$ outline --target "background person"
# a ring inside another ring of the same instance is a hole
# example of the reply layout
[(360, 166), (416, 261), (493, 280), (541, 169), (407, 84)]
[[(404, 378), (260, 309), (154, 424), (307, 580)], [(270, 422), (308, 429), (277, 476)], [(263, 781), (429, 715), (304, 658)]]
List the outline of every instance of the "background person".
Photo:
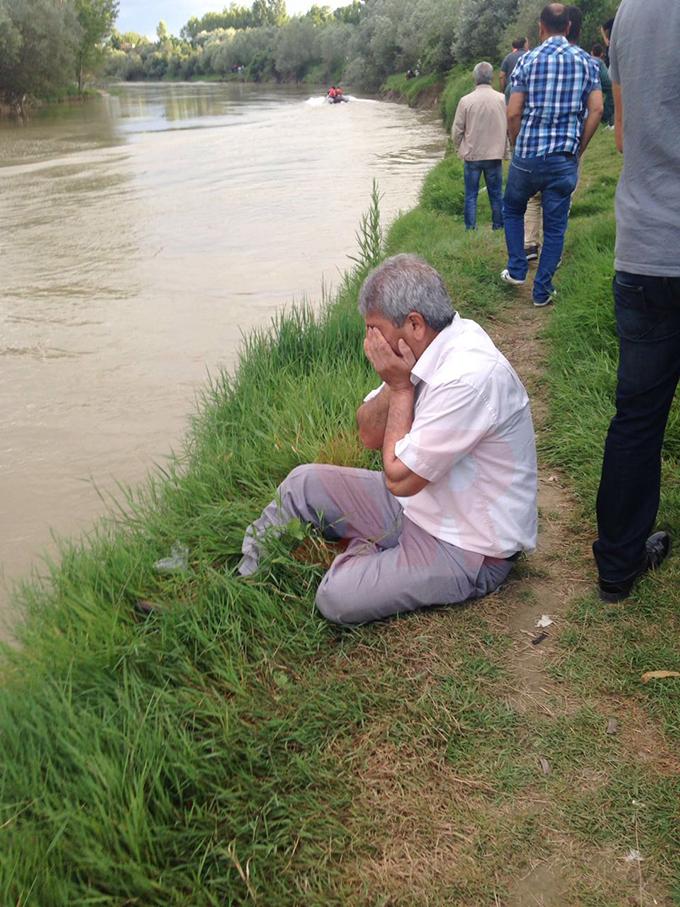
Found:
[(561, 4), (549, 4), (543, 8), (539, 23), (540, 46), (522, 56), (511, 76), (511, 95), (508, 107), (508, 128), (510, 140), (515, 142), (515, 150), (509, 171), (504, 200), (504, 218), (509, 263), (500, 276), (503, 281), (516, 285), (525, 283), (528, 267), (524, 244), (524, 218), (528, 200), (538, 192), (542, 193), (543, 224), (544, 240), (532, 292), (534, 306), (544, 306), (552, 302), (554, 291), (552, 279), (561, 257), (568, 218), (571, 196), (577, 184), (579, 156), (584, 152), (599, 123), (602, 113), (602, 96), (599, 79), (599, 68), (591, 56), (567, 41), (569, 21), (567, 8)]
[(492, 88), (493, 67), (487, 62), (480, 62), (474, 67), (473, 74), (476, 88), (461, 99), (457, 107), (452, 128), (452, 141), (459, 156), (464, 162), (464, 175), (465, 193), (464, 218), (466, 230), (476, 229), (477, 219), (477, 203), (481, 175), (484, 174), (492, 215), (492, 229), (503, 229), (502, 204), (502, 161), (507, 151), (507, 126), (505, 101), (503, 95)]
[(518, 61), (528, 49), (528, 40), (526, 36), (514, 40), (512, 43), (512, 50), (503, 60), (500, 67), (499, 82), (500, 80), (500, 89), (505, 95), (507, 102), (510, 94), (510, 77)]
[(577, 6), (573, 5), (569, 5), (566, 7), (569, 20), (569, 26), (566, 37), (568, 41), (571, 45), (578, 46), (581, 34), (583, 17), (581, 9)]
[(616, 395), (616, 412), (607, 434), (597, 505), (598, 538), (593, 547), (599, 574), (600, 598), (609, 603), (627, 598), (637, 578), (647, 570), (658, 567), (670, 550), (670, 536), (665, 532), (652, 533), (660, 501), (661, 453), (667, 420), (680, 375), (680, 142), (680, 94), (675, 85), (676, 50), (680, 42), (680, 4), (659, 0), (622, 0), (611, 35), (610, 56), (614, 98), (617, 148), (624, 154), (623, 169), (616, 193), (615, 312), (620, 351)]
[(479, 325), (456, 314), (440, 275), (421, 258), (401, 254), (385, 261), (368, 276), (360, 291), (359, 307), (366, 324), (365, 352), (384, 384), (367, 396), (356, 417), (363, 445), (382, 451), (383, 471), (312, 464), (295, 468), (279, 487), (278, 495), (246, 532), (239, 572), (245, 576), (256, 573), (267, 533), (280, 534), (293, 518), (318, 527), (329, 539), (351, 539), (346, 552), (337, 557), (319, 585), (315, 603), (324, 616), (339, 624), (357, 624), (432, 605), (450, 604), (490, 594), (506, 579), (519, 552), (533, 549), (536, 543), (537, 491), (535, 442), (528, 397), (516, 373)]
[(593, 45), (591, 55), (597, 60), (600, 70), (600, 78), (603, 95), (604, 110), (602, 118), (602, 123), (609, 128), (613, 128), (614, 118), (614, 104), (611, 78), (607, 67), (604, 60), (604, 49), (602, 44), (598, 43)]
[(605, 64), (608, 68), (610, 65), (610, 57), (609, 55), (610, 39), (615, 19), (615, 17), (612, 17), (601, 24), (600, 31), (605, 48), (604, 57)]
[[(525, 232), (524, 245), (527, 261), (538, 260), (543, 242), (543, 233), (542, 224), (543, 214), (541, 193), (537, 193), (528, 200), (524, 223)], [(571, 45), (577, 45), (580, 38), (582, 27), (582, 14), (580, 8), (570, 4), (567, 8), (569, 20), (569, 28), (567, 34), (567, 39)], [(578, 179), (580, 179), (580, 166)]]

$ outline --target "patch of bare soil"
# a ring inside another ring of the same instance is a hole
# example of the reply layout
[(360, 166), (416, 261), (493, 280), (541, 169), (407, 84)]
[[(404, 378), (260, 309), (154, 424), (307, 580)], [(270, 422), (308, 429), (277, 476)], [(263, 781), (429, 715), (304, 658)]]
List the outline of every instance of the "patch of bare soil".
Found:
[[(574, 524), (576, 507), (561, 476), (539, 464), (539, 536), (537, 550), (520, 567), (502, 592), (483, 604), (485, 615), (497, 631), (506, 633), (512, 639), (512, 652), (508, 660), (508, 668), (515, 685), (509, 692), (509, 703), (520, 713), (567, 713), (570, 709), (566, 692), (549, 677), (545, 667), (556, 657), (555, 644), (561, 624), (574, 597), (585, 592), (593, 585), (588, 533)], [(494, 341), (509, 359), (524, 382), (532, 402), (532, 412), (538, 436), (543, 431), (547, 417), (547, 402), (543, 377), (546, 369), (545, 352), (541, 337), (549, 311), (532, 307), (529, 293), (522, 287), (511, 316), (495, 320), (488, 329)], [(545, 614), (552, 623), (544, 627), (536, 627)]]
[[(624, 907), (673, 907), (670, 899), (652, 891), (654, 884), (643, 869), (644, 863), (626, 859), (626, 855), (611, 848), (597, 848), (587, 849), (566, 838), (553, 842), (553, 855), (545, 861), (532, 861), (529, 869), (514, 880), (507, 895), (502, 902), (503, 907), (579, 907), (586, 904), (603, 904)], [(579, 866), (579, 874), (574, 873), (574, 866)]]
[[(474, 872), (474, 860), (468, 848), (475, 835), (474, 805), (476, 794), (485, 792), (486, 785), (457, 777), (450, 764), (434, 754), (404, 747), (398, 748), (384, 740), (367, 742), (369, 747), (366, 759), (358, 773), (361, 813), (371, 820), (365, 824), (360, 857), (347, 866), (348, 876), (357, 880), (358, 904), (370, 892), (379, 893), (386, 904), (410, 904), (417, 891), (420, 904), (439, 904), (438, 893), (448, 888), (457, 877)], [(364, 903), (376, 903), (371, 897)]]

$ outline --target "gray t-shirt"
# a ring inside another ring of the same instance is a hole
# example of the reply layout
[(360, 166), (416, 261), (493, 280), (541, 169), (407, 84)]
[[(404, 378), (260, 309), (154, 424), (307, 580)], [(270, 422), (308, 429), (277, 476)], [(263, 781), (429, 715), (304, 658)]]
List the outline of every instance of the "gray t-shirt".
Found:
[(680, 83), (677, 76), (677, 50), (680, 43), (680, 3), (675, 0), (623, 0), (616, 15), (610, 46), (610, 74), (613, 81), (621, 85), (623, 108), (624, 134), (623, 138), (624, 164), (616, 195), (617, 232), (615, 266), (617, 270), (652, 276), (680, 276)]
[(506, 84), (505, 91), (506, 99), (509, 98), (510, 92), (510, 77), (519, 59), (526, 51), (522, 49), (514, 50), (505, 57), (501, 64), (500, 69), (506, 75)]

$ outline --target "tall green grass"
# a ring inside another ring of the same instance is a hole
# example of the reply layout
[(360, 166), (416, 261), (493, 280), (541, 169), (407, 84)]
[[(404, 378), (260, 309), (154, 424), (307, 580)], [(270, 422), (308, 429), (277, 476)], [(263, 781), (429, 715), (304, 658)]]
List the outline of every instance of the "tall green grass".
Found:
[(445, 129), (450, 133), (458, 103), (462, 97), (474, 89), (474, 83), (471, 69), (456, 67), (448, 73), (441, 101), (441, 113)]

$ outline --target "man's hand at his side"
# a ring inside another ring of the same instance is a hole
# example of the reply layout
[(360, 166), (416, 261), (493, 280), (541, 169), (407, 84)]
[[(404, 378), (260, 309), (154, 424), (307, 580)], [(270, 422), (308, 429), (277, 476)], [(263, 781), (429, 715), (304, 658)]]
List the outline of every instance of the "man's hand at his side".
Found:
[(380, 377), (391, 390), (401, 390), (411, 387), (411, 372), (416, 361), (415, 356), (406, 342), (402, 338), (398, 342), (398, 355), (393, 350), (379, 329), (374, 327), (369, 327), (364, 342), (364, 352)]

